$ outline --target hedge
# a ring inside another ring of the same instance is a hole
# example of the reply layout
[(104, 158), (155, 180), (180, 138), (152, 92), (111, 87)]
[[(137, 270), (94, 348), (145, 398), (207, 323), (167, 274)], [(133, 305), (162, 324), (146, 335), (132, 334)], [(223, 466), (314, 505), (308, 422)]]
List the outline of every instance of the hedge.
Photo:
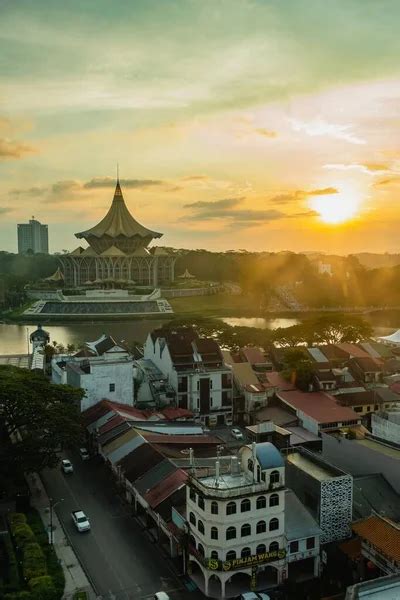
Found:
[(88, 600), (88, 595), (86, 591), (77, 591), (79, 592), (75, 592), (73, 596), (73, 600)]
[(33, 578), (37, 578), (43, 576), (47, 574), (46, 562), (44, 554), (39, 544), (35, 543), (26, 544), (23, 550), (23, 572), (24, 578), (28, 581)]
[(11, 527), (12, 534), (14, 538), (17, 547), (23, 549), (26, 544), (30, 543), (35, 541), (35, 537), (33, 532), (29, 525), (25, 523), (21, 523)]
[(31, 594), (32, 600), (57, 600), (58, 596), (52, 578), (49, 576), (40, 576), (42, 577), (32, 578), (29, 584), (31, 590)]
[(5, 551), (7, 555), (7, 581), (4, 585), (4, 591), (13, 592), (19, 590), (21, 586), (17, 560), (13, 545), (11, 540), (8, 535), (2, 538), (4, 546)]
[(15, 527), (17, 525), (21, 524), (25, 524), (27, 523), (27, 519), (25, 514), (21, 513), (9, 513), (8, 518), (11, 528)]
[(21, 591), (19, 592), (6, 594), (4, 597), (5, 600), (32, 600), (32, 596), (30, 592), (26, 591)]

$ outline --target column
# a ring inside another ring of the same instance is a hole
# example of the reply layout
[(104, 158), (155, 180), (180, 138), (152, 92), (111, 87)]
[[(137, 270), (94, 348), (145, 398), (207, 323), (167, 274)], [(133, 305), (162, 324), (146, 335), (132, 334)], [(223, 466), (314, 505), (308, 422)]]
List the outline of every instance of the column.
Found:
[(221, 598), (222, 600), (225, 599), (225, 590), (227, 578), (229, 576), (225, 575), (224, 577), (221, 573), (220, 579), (221, 583)]
[(208, 596), (209, 578), (207, 570), (205, 573), (203, 570), (204, 576), (204, 595), (207, 596)]

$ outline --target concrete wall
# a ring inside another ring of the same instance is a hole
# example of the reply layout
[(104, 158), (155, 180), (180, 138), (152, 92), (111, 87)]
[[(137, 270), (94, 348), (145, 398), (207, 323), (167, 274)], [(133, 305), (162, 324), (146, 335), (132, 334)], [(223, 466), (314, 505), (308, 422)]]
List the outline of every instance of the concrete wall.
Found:
[[(393, 420), (385, 419), (378, 415), (374, 414), (371, 419), (372, 434), (377, 437), (381, 439), (386, 440), (392, 443), (400, 444), (400, 424), (398, 424)], [(395, 418), (398, 416), (396, 414)]]
[(400, 450), (398, 453), (398, 458), (396, 458), (396, 451), (393, 450), (393, 456), (386, 455), (371, 448), (369, 448), (355, 441), (342, 438), (337, 439), (326, 434), (322, 434), (323, 444), (322, 456), (328, 461), (354, 476), (375, 473), (382, 473), (399, 494), (400, 492)]

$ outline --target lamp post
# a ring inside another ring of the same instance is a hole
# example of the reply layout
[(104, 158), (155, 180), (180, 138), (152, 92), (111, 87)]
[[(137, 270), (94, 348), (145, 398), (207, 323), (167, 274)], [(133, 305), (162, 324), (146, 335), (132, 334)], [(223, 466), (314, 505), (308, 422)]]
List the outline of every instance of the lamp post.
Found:
[(50, 525), (50, 542), (49, 540), (50, 545), (53, 545), (53, 511), (56, 506), (64, 500), (65, 499), (61, 499), (53, 504), (53, 498), (49, 498), (49, 504), (50, 522), (49, 527)]

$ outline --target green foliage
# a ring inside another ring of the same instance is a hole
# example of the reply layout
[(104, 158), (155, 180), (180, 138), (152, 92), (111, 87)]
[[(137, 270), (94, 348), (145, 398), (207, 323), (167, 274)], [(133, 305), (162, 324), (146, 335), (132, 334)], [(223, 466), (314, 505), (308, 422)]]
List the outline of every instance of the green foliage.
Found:
[(73, 600), (88, 600), (88, 595), (86, 591), (77, 591), (73, 596)]
[(13, 593), (6, 594), (4, 597), (5, 600), (32, 600), (32, 596), (30, 592), (25, 590)]
[(25, 524), (27, 521), (26, 515), (22, 513), (9, 513), (8, 518), (11, 528), (15, 527), (17, 525), (21, 524)]
[(38, 543), (30, 543), (26, 544), (23, 550), (23, 572), (24, 578), (28, 581), (34, 578), (38, 578), (47, 574), (46, 560), (42, 549)]
[(0, 365), (0, 425), (6, 422), (10, 438), (20, 433), (13, 443), (5, 441), (0, 448), (0, 473), (15, 472), (39, 472), (45, 467), (55, 467), (59, 460), (57, 453), (60, 447), (79, 444), (83, 434), (78, 407), (85, 392), (68, 386), (53, 384), (42, 374), (9, 366)]
[(3, 546), (5, 553), (7, 568), (6, 580), (4, 586), (4, 590), (12, 592), (14, 591), (18, 591), (20, 587), (20, 579), (19, 575), (18, 564), (16, 556), (12, 542), (8, 535), (2, 538)]
[(35, 536), (36, 540), (41, 546), (43, 548), (47, 548), (48, 544), (48, 535), (45, 528), (42, 520), (39, 513), (35, 509), (31, 508), (27, 515), (27, 520)]
[(49, 576), (40, 576), (34, 578), (30, 580), (29, 584), (31, 591), (32, 600), (58, 600), (59, 597), (55, 588), (52, 578)]
[(21, 523), (23, 524), (18, 524), (11, 528), (12, 534), (14, 538), (16, 546), (19, 548), (23, 548), (25, 545), (34, 541), (35, 537), (33, 532), (29, 525)]

